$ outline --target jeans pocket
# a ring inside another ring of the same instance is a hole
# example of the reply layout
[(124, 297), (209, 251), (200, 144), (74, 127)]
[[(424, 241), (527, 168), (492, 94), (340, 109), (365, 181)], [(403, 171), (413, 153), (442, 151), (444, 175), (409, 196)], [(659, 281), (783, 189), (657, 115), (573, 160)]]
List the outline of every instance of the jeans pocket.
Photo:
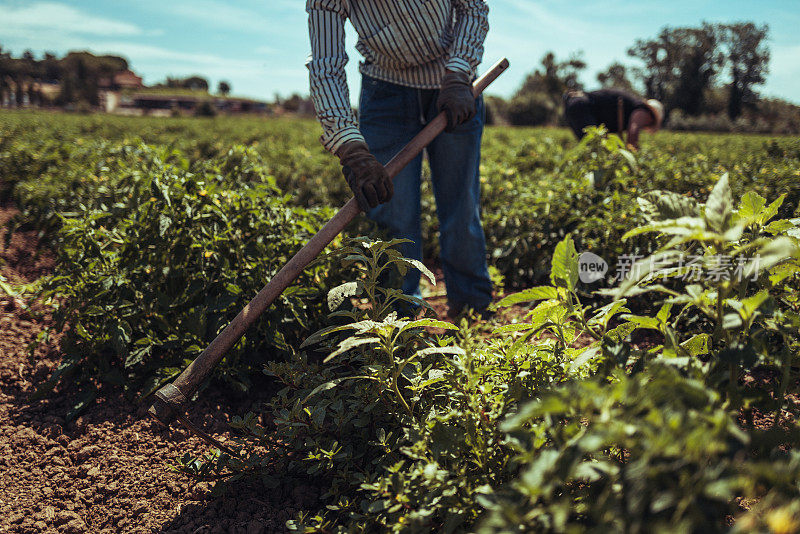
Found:
[(366, 75), (362, 77), (362, 83), (359, 104), (360, 115), (363, 117), (378, 116), (385, 116), (387, 112), (396, 111), (404, 106), (404, 97), (403, 92), (404, 88), (398, 85), (373, 78)]

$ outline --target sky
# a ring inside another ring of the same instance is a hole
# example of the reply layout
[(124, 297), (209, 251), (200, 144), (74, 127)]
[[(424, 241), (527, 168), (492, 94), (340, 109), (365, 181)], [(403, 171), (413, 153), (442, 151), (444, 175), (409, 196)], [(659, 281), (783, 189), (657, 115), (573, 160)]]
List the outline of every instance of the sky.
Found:
[[(308, 74), (304, 65), (309, 51), (305, 2), (301, 0), (0, 0), (0, 45), (17, 55), (30, 48), (39, 58), (45, 50), (61, 54), (73, 49), (124, 55), (148, 85), (162, 81), (168, 76), (205, 75), (214, 87), (220, 79), (230, 82), (236, 95), (272, 100), (275, 95), (308, 94)], [(596, 74), (615, 61), (636, 65), (625, 53), (637, 38), (654, 38), (662, 27), (699, 25), (702, 21), (717, 22), (750, 21), (769, 25), (772, 57), (766, 85), (761, 88), (762, 94), (800, 103), (800, 0), (490, 0), (490, 29), (485, 48), (484, 69), (502, 57), (508, 57), (512, 67), (487, 92), (509, 98), (517, 89), (526, 75), (537, 67), (543, 55), (552, 49), (560, 60), (580, 51), (589, 66), (581, 79), (589, 89), (597, 85)], [(354, 29), (348, 25), (348, 81), (354, 102), (359, 82)]]

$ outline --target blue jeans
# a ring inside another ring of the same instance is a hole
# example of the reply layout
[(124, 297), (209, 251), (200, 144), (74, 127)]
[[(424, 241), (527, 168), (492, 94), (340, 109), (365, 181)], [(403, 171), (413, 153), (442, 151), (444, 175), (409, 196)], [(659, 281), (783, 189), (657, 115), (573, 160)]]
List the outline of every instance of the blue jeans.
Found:
[[(485, 238), (480, 218), (480, 181), (479, 177), (480, 147), (485, 117), (483, 99), (477, 101), (478, 111), (475, 118), (457, 127), (453, 132), (440, 134), (427, 148), (440, 229), (441, 260), (450, 307), (458, 309), (466, 306), (482, 311), (491, 301), (492, 286), (488, 271)], [(360, 98), (360, 128), (372, 153), (384, 165), (438, 114), (436, 103), (438, 90), (414, 89), (363, 76)], [(394, 180), (394, 195), (392, 200), (369, 211), (367, 215), (393, 237), (412, 240), (399, 248), (405, 257), (422, 260), (421, 209), (421, 181), (422, 159), (422, 154), (404, 168)], [(402, 285), (403, 293), (419, 296), (420, 271), (414, 269), (407, 274)]]

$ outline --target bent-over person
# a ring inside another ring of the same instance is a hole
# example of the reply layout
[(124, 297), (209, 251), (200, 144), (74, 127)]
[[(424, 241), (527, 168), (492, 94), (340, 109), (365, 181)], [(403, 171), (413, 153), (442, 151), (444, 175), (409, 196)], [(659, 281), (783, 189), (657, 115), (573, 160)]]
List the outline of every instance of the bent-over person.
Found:
[(622, 137), (627, 132), (627, 143), (635, 149), (639, 148), (640, 132), (645, 131), (657, 131), (662, 125), (664, 114), (664, 107), (657, 99), (644, 100), (624, 91), (615, 89), (602, 89), (589, 92), (571, 90), (564, 93), (565, 112), (567, 123), (580, 140), (585, 134), (584, 129), (589, 126), (605, 125), (609, 132), (617, 133)]

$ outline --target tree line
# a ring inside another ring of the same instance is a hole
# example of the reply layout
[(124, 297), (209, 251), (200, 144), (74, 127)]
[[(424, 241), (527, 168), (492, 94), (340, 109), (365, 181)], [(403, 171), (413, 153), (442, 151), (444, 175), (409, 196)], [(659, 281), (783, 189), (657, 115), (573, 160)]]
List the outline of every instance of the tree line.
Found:
[[(626, 52), (637, 63), (632, 67), (616, 61), (597, 75), (598, 86), (623, 89), (647, 98), (656, 98), (665, 105), (667, 116), (666, 125), (674, 129), (800, 133), (800, 107), (780, 100), (762, 98), (758, 91), (769, 71), (770, 52), (767, 43), (769, 27), (751, 22), (704, 24), (697, 27), (664, 27), (654, 38), (638, 39)], [(49, 52), (38, 60), (30, 50), (15, 58), (0, 46), (0, 105), (63, 106), (73, 104), (98, 105), (101, 81), (129, 68), (126, 58), (113, 55), (96, 56), (88, 52), (71, 52), (60, 58)], [(563, 125), (562, 96), (566, 89), (583, 89), (580, 78), (587, 65), (579, 53), (561, 61), (551, 51), (542, 58), (540, 66), (526, 77), (518, 91), (508, 100), (497, 97), (487, 97), (490, 121), (517, 125)], [(155, 88), (209, 91), (209, 81), (200, 75), (186, 78), (168, 78)], [(285, 108), (308, 112), (305, 98), (295, 95), (285, 100)], [(232, 90), (229, 83), (221, 80), (216, 91), (225, 97)], [(43, 85), (58, 84), (58, 91), (42, 91)]]
[[(767, 43), (769, 27), (748, 22), (729, 24), (704, 23), (698, 27), (665, 27), (653, 38), (636, 40), (626, 53), (639, 64), (632, 68), (616, 61), (596, 76), (600, 87), (622, 89), (646, 98), (656, 98), (665, 105), (668, 125), (676, 129), (760, 131), (783, 133), (800, 133), (800, 107), (779, 100), (762, 98), (758, 91), (769, 71), (770, 52)], [(512, 99), (489, 98), (489, 107), (493, 120), (518, 125), (563, 125), (562, 96), (567, 89), (584, 89), (579, 77), (587, 66), (580, 54), (559, 61), (552, 52), (547, 52), (542, 59), (540, 67), (528, 75)]]
[[(10, 102), (14, 105), (22, 106), (25, 101), (32, 106), (59, 105), (82, 102), (94, 106), (98, 105), (100, 81), (128, 69), (128, 63), (125, 58), (111, 55), (96, 56), (88, 52), (71, 52), (60, 58), (51, 53), (45, 53), (41, 59), (36, 59), (31, 51), (25, 51), (21, 56), (16, 58), (0, 46), (0, 102)], [(59, 84), (59, 91), (53, 94), (43, 91), (43, 84)]]
[[(123, 57), (112, 55), (97, 55), (84, 51), (73, 51), (59, 58), (55, 54), (47, 52), (38, 60), (30, 50), (23, 52), (18, 58), (0, 45), (0, 103), (15, 107), (26, 105), (35, 107), (50, 106), (66, 106), (72, 104), (84, 104), (91, 107), (98, 106), (100, 101), (100, 91), (103, 81), (111, 79), (117, 74), (129, 70), (128, 61)], [(184, 78), (170, 77), (153, 88), (176, 89), (185, 89), (204, 92), (209, 92), (209, 82), (204, 76), (195, 75)], [(220, 95), (227, 96), (231, 91), (231, 84), (226, 81), (220, 81), (216, 90)], [(58, 85), (58, 91), (45, 91), (46, 85)]]

